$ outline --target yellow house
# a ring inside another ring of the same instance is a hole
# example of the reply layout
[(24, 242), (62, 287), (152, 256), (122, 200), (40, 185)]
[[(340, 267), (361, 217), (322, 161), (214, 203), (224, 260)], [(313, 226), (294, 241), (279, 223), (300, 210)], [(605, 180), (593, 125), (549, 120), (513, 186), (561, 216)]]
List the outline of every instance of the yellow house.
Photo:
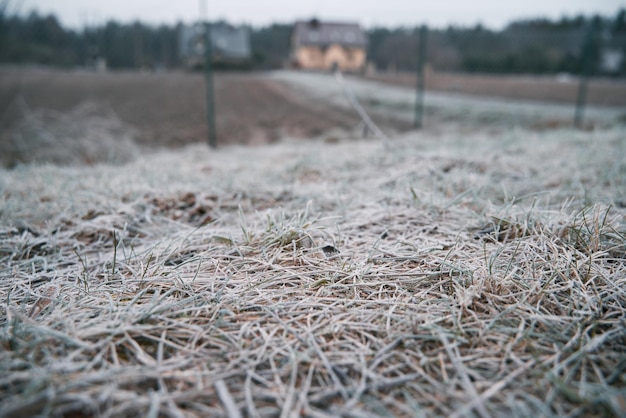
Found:
[(366, 55), (367, 37), (358, 24), (352, 23), (321, 22), (315, 18), (309, 21), (297, 21), (294, 27), (291, 40), (291, 62), (297, 68), (316, 70), (332, 70), (337, 69), (348, 72), (354, 72), (363, 70), (366, 63)]

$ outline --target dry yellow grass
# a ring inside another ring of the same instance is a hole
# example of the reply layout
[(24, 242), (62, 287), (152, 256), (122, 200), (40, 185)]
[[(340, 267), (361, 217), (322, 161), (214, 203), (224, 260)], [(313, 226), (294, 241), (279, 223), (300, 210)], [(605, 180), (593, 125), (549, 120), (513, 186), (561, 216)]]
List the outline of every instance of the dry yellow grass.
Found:
[(228, 148), (213, 152), (198, 146), (146, 156), (124, 166), (63, 167), (31, 165), (0, 171), (0, 416), (8, 416), (312, 416), (623, 416), (626, 412), (626, 141), (623, 127), (589, 133), (570, 130), (535, 133), (520, 130), (492, 136), (451, 131), (438, 134), (413, 134), (393, 141), (390, 151), (375, 142), (290, 142), (255, 148)]

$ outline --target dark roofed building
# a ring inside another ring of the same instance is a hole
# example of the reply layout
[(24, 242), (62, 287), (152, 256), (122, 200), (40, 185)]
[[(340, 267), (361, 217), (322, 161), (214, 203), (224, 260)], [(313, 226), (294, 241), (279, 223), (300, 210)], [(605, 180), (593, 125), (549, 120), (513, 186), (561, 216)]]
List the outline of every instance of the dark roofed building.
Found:
[[(240, 64), (249, 62), (251, 58), (250, 36), (248, 28), (244, 27), (236, 27), (223, 23), (211, 24), (211, 40), (213, 56), (213, 60), (218, 63)], [(201, 65), (204, 59), (204, 26), (199, 24), (182, 27), (179, 37), (180, 41), (180, 52), (181, 56), (187, 63), (188, 67), (193, 67), (197, 65)]]
[(339, 69), (343, 71), (360, 71), (365, 67), (367, 40), (366, 35), (357, 23), (322, 22), (316, 19), (306, 21), (297, 21), (294, 27), (291, 41), (292, 49), (291, 53), (292, 63), (299, 68), (321, 70)]

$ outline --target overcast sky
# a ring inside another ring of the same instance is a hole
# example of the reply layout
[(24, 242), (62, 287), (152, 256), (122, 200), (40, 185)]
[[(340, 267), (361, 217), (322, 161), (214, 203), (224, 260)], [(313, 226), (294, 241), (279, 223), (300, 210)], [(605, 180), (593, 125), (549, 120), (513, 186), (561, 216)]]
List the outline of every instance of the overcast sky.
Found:
[[(315, 16), (326, 20), (354, 20), (368, 27), (377, 26), (395, 27), (400, 26), (413, 26), (425, 23), (439, 28), (452, 24), (465, 26), (479, 23), (498, 30), (512, 20), (523, 18), (546, 17), (554, 19), (566, 16), (598, 14), (612, 16), (622, 7), (626, 8), (626, 0), (409, 0), (245, 0), (208, 0), (209, 19), (225, 19), (233, 23), (245, 23), (258, 26), (276, 22), (286, 23)], [(34, 9), (42, 13), (55, 13), (65, 25), (77, 28), (89, 24), (98, 24), (111, 19), (126, 22), (137, 20), (153, 24), (183, 22), (188, 23), (198, 19), (201, 3), (206, 0), (14, 0), (8, 0), (14, 7), (18, 5), (22, 14)]]

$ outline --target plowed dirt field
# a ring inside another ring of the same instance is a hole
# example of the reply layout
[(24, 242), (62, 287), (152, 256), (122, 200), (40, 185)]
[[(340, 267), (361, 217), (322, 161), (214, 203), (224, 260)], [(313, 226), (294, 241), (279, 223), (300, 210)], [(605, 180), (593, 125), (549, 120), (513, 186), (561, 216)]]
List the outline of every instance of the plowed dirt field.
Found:
[[(202, 74), (178, 73), (113, 73), (67, 72), (36, 70), (22, 71), (2, 70), (0, 74), (0, 134), (5, 134), (24, 114), (24, 109), (46, 109), (56, 112), (67, 112), (87, 102), (112, 110), (122, 121), (138, 130), (137, 140), (141, 144), (174, 147), (207, 140), (205, 79)], [(360, 121), (356, 112), (303, 96), (278, 80), (270, 79), (263, 74), (248, 73), (236, 74), (215, 74), (214, 79), (218, 144), (256, 144), (272, 142), (284, 137), (311, 138), (333, 129), (353, 129), (358, 127)], [(410, 123), (377, 119), (378, 124), (398, 130), (410, 129)]]

